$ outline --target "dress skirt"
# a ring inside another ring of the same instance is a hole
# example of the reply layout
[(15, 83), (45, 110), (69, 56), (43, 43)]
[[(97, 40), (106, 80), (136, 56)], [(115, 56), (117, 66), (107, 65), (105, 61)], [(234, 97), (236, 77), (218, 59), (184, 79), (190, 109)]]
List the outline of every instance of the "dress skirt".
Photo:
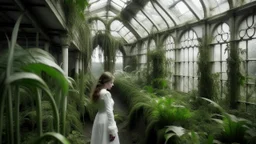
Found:
[(108, 127), (108, 123), (106, 122), (108, 122), (107, 113), (105, 112), (98, 112), (95, 118), (93, 125), (92, 131), (91, 144), (120, 144), (118, 135), (116, 132), (115, 136), (116, 136), (114, 140), (115, 141), (110, 142), (109, 139)]

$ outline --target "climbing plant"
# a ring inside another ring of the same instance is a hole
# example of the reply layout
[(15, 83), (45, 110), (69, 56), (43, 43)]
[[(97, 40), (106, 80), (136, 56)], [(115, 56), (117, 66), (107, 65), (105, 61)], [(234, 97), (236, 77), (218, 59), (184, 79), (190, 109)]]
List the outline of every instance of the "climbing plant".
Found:
[[(160, 36), (156, 34), (154, 36), (153, 34), (151, 39), (154, 39), (156, 43), (156, 48), (150, 52), (148, 47), (148, 61), (147, 59), (148, 67), (148, 82), (152, 82), (153, 87), (156, 88), (165, 88), (167, 85), (166, 76), (167, 78), (167, 73), (166, 64), (167, 62), (165, 54), (166, 52), (163, 48), (163, 37)], [(149, 44), (148, 45), (149, 47)]]
[(214, 99), (214, 90), (215, 88), (213, 84), (213, 78), (211, 72), (210, 55), (210, 49), (209, 42), (211, 42), (211, 38), (205, 39), (207, 38), (202, 38), (204, 39), (199, 39), (200, 44), (199, 45), (199, 51), (198, 68), (198, 73), (199, 79), (198, 88), (199, 96), (202, 97), (208, 98), (210, 99)]

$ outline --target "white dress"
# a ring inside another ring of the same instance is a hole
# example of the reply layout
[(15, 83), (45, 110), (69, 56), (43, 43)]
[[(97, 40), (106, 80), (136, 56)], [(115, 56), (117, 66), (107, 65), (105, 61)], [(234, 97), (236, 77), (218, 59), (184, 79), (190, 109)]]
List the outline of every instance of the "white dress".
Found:
[[(100, 96), (98, 102), (97, 101), (98, 107), (98, 112), (94, 120), (92, 131), (91, 142), (91, 144), (120, 144), (118, 135), (118, 131), (116, 123), (114, 119), (113, 109), (114, 103), (114, 102), (110, 93), (106, 89), (102, 89), (100, 92)], [(109, 134), (111, 134), (116, 137), (115, 138), (114, 141), (110, 142), (109, 139)]]

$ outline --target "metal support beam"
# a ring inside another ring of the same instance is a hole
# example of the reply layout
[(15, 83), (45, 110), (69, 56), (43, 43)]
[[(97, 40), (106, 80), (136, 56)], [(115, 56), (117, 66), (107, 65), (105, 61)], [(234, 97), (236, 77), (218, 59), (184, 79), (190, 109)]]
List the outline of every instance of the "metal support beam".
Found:
[(209, 8), (207, 4), (209, 3), (207, 2), (206, 4), (205, 0), (200, 0), (201, 4), (203, 8), (204, 14), (204, 18), (207, 18), (209, 15)]

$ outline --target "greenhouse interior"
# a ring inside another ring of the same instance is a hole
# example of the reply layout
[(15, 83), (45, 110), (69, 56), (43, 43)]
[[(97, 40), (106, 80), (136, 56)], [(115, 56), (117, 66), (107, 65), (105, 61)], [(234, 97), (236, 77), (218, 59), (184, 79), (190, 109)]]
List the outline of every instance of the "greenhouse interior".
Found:
[[(250, 0), (0, 0), (0, 144), (129, 144), (256, 144), (256, 0)], [(108, 74), (108, 79), (104, 79), (104, 74)]]

